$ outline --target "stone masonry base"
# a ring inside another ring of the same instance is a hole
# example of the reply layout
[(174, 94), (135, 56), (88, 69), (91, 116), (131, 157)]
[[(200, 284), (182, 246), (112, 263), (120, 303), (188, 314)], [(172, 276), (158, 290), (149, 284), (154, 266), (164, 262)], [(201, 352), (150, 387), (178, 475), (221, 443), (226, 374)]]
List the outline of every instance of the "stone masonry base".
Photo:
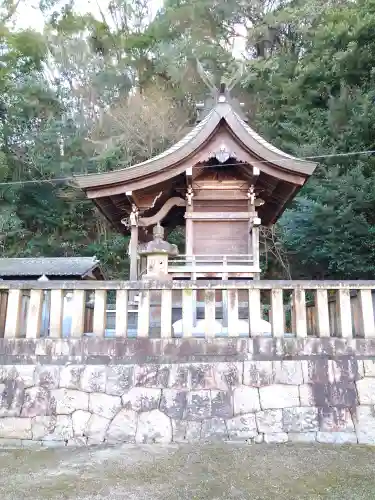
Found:
[(340, 339), (277, 340), (273, 339), (152, 340), (110, 339), (10, 341), (2, 339), (0, 346), (0, 446), (75, 446), (100, 444), (189, 442), (221, 440), (258, 443), (310, 442), (375, 444), (375, 346), (372, 341), (357, 343)]

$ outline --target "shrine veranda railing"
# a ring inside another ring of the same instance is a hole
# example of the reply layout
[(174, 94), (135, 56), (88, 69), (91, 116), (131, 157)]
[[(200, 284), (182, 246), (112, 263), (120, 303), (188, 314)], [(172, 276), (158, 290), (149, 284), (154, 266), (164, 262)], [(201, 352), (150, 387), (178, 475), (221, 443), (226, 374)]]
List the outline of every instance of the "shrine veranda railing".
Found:
[(0, 336), (7, 338), (35, 338), (47, 336), (52, 338), (89, 336), (108, 337), (216, 337), (225, 336), (322, 337), (375, 337), (374, 315), (375, 281), (172, 281), (168, 282), (70, 281), (2, 282), (0, 286)]

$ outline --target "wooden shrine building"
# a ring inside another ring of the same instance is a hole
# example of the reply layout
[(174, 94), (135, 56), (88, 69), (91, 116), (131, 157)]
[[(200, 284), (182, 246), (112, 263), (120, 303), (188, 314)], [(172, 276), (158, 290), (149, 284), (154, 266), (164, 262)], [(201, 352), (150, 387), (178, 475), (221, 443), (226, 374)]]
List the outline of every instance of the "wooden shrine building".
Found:
[(281, 151), (267, 142), (252, 129), (241, 115), (241, 110), (223, 87), (216, 93), (214, 106), (203, 115), (192, 130), (181, 140), (161, 154), (139, 164), (121, 170), (75, 177), (77, 184), (94, 202), (107, 219), (122, 233), (131, 234), (129, 254), (131, 262), (130, 280), (140, 280), (144, 265), (138, 253), (139, 246), (150, 240), (154, 226), (162, 224), (168, 231), (177, 226), (185, 226), (186, 255), (180, 255), (168, 261), (166, 272), (170, 277), (182, 279), (217, 278), (225, 279), (238, 278), (259, 278), (259, 225), (271, 226), (279, 218), (288, 203), (305, 183), (316, 167), (315, 163), (298, 159)]

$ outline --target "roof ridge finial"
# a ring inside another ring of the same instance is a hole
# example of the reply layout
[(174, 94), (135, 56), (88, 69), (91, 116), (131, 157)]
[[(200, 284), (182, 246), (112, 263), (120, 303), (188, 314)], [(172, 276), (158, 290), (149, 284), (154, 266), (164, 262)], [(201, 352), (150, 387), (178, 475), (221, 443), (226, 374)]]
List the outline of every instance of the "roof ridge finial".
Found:
[(218, 93), (219, 91), (216, 86), (214, 80), (213, 75), (212, 75), (205, 70), (203, 66), (197, 58), (196, 61), (197, 71), (202, 80), (209, 89), (214, 93)]

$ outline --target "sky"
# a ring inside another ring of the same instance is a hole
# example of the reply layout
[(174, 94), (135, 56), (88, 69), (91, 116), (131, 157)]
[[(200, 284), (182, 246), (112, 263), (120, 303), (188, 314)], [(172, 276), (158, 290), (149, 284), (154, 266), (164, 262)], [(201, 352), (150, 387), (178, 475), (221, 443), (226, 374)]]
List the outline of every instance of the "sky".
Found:
[[(20, 29), (31, 28), (42, 32), (44, 23), (43, 16), (39, 9), (39, 0), (24, 0), (21, 7), (18, 12), (16, 18), (16, 24)], [(89, 12), (99, 17), (99, 11), (98, 4), (105, 8), (108, 4), (108, 0), (75, 0), (75, 10), (79, 13), (83, 14)], [(162, 5), (164, 0), (149, 0), (155, 14)], [(62, 6), (68, 2), (63, 0), (58, 4)], [(56, 6), (54, 10), (58, 10), (58, 6)]]

